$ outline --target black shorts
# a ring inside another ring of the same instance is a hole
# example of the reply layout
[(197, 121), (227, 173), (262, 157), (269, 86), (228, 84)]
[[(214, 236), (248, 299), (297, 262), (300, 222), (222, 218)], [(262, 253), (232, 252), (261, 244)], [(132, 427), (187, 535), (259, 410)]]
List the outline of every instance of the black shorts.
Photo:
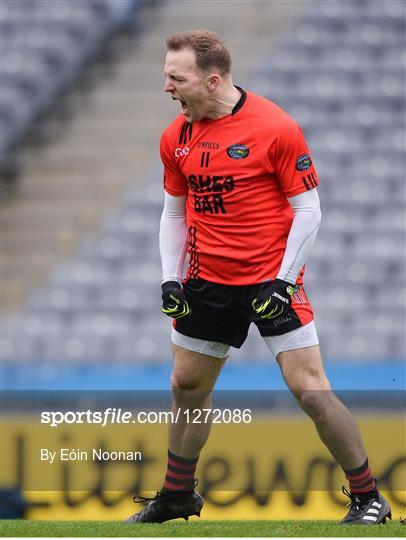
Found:
[(301, 285), (298, 292), (293, 295), (291, 307), (287, 315), (276, 319), (262, 319), (253, 311), (252, 302), (262, 285), (232, 286), (212, 283), (202, 279), (189, 279), (183, 286), (186, 297), (191, 307), (191, 315), (174, 321), (174, 328), (183, 335), (208, 341), (214, 341), (240, 348), (246, 339), (251, 322), (256, 324), (262, 337), (281, 335), (303, 326), (313, 320), (313, 311)]

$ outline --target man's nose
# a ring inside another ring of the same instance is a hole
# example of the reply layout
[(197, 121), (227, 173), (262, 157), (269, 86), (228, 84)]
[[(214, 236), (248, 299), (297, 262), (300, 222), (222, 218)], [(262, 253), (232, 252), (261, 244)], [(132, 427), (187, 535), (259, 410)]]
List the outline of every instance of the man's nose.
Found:
[(175, 89), (173, 85), (170, 81), (166, 80), (164, 86), (164, 91), (167, 92), (171, 92), (175, 90)]

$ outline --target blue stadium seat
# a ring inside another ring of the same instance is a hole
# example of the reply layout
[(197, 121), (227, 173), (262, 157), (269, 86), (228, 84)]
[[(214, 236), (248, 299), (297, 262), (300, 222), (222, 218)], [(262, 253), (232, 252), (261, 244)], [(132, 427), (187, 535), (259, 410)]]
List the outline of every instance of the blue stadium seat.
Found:
[(71, 86), (81, 72), (105, 45), (106, 41), (115, 29), (126, 23), (128, 17), (134, 14), (139, 3), (138, 0), (90, 0), (73, 3), (67, 0), (52, 1), (48, 0), (3, 0), (1, 16), (2, 32), (2, 60), (0, 68), (0, 89), (3, 94), (4, 86), (11, 86), (15, 92), (24, 94), (24, 102), (32, 114), (23, 116), (1, 113), (2, 120), (7, 116), (0, 154), (0, 161), (5, 160), (8, 153), (17, 148), (29, 130)]

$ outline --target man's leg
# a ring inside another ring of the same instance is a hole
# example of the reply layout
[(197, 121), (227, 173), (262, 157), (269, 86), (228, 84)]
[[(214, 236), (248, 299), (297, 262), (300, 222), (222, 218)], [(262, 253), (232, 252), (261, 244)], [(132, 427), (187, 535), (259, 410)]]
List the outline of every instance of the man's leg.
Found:
[[(197, 458), (209, 435), (211, 424), (211, 417), (207, 422), (197, 423), (187, 422), (188, 418), (184, 411), (189, 410), (189, 420), (196, 416), (196, 410), (211, 408), (211, 393), (225, 360), (224, 358), (218, 358), (198, 353), (173, 345), (174, 365), (171, 381), (174, 401), (173, 408), (175, 412), (180, 408), (179, 421), (169, 426), (169, 451), (182, 458), (191, 459)], [(199, 417), (205, 419), (205, 415)]]
[(348, 409), (334, 396), (324, 370), (319, 345), (307, 347), (280, 352), (277, 357), (284, 379), (303, 410), (310, 416), (314, 423), (321, 439), (336, 460), (343, 468), (350, 485), (351, 492), (343, 491), (351, 498), (351, 507), (347, 515), (340, 523), (344, 524), (361, 524), (370, 525), (378, 523), (385, 523), (387, 517), (392, 517), (389, 505), (376, 488), (368, 463), (365, 450), (357, 424)]
[(324, 371), (319, 345), (309, 347), (286, 351), (279, 353), (277, 359), (285, 381), (297, 400), (302, 409), (310, 416), (314, 423), (321, 439), (338, 463), (346, 470), (358, 469), (366, 460), (366, 454), (358, 427), (351, 413), (335, 396)]
[[(192, 347), (196, 345), (198, 350), (213, 351), (214, 356), (192, 351), (173, 343), (174, 361), (174, 366), (171, 379), (173, 395), (173, 410), (178, 417), (178, 422), (169, 425), (169, 435), (168, 464), (163, 488), (141, 511), (131, 516), (126, 522), (130, 523), (151, 522), (161, 522), (181, 517), (187, 519), (192, 515), (199, 515), (204, 502), (202, 497), (198, 493), (194, 493), (194, 475), (200, 451), (207, 439), (211, 428), (211, 418), (206, 422), (199, 423), (188, 422), (188, 417), (185, 412), (189, 411), (189, 420), (193, 419), (200, 409), (211, 408), (211, 393), (226, 358), (228, 346), (187, 337), (185, 342)], [(178, 340), (184, 341), (183, 337), (178, 335)]]

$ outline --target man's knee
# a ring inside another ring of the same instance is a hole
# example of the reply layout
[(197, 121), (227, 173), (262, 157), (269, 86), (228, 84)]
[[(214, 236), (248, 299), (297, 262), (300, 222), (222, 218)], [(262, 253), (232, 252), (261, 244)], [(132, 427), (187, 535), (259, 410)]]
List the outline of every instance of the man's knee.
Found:
[(286, 383), (301, 407), (314, 420), (321, 419), (324, 415), (326, 409), (329, 405), (333, 396), (330, 384), (325, 373), (318, 348), (311, 350), (306, 350), (291, 351), (281, 354), (282, 358), (278, 358)]
[(332, 395), (331, 387), (324, 372), (312, 373), (306, 372), (300, 377), (295, 377), (294, 380), (288, 381), (288, 385), (293, 394), (304, 411), (312, 415), (318, 415), (328, 404), (331, 399)]
[(180, 393), (195, 392), (202, 388), (202, 381), (200, 381), (192, 374), (181, 374), (173, 372), (171, 376), (171, 386), (173, 392)]
[(305, 389), (298, 392), (296, 396), (297, 400), (301, 407), (311, 418), (316, 419), (322, 419), (330, 403), (332, 398), (332, 394), (331, 390), (308, 390)]
[(176, 403), (180, 406), (193, 407), (199, 407), (211, 393), (211, 387), (208, 387), (194, 377), (188, 377), (178, 376), (174, 373), (171, 378), (172, 393)]
[(220, 359), (216, 359), (174, 346), (175, 358), (175, 364), (171, 379), (172, 392), (175, 400), (179, 405), (186, 406), (199, 406), (210, 395), (220, 370), (223, 363)]
[(173, 347), (175, 360), (174, 369), (171, 378), (172, 390), (177, 393), (197, 393), (199, 392), (209, 394), (212, 389), (224, 363), (223, 359), (215, 358), (182, 348), (175, 345)]
[(277, 357), (283, 376), (289, 388), (293, 393), (297, 399), (301, 400), (304, 393), (306, 400), (315, 400), (311, 396), (313, 392), (326, 392), (332, 389), (325, 373), (320, 353), (319, 346), (305, 348), (281, 352)]

